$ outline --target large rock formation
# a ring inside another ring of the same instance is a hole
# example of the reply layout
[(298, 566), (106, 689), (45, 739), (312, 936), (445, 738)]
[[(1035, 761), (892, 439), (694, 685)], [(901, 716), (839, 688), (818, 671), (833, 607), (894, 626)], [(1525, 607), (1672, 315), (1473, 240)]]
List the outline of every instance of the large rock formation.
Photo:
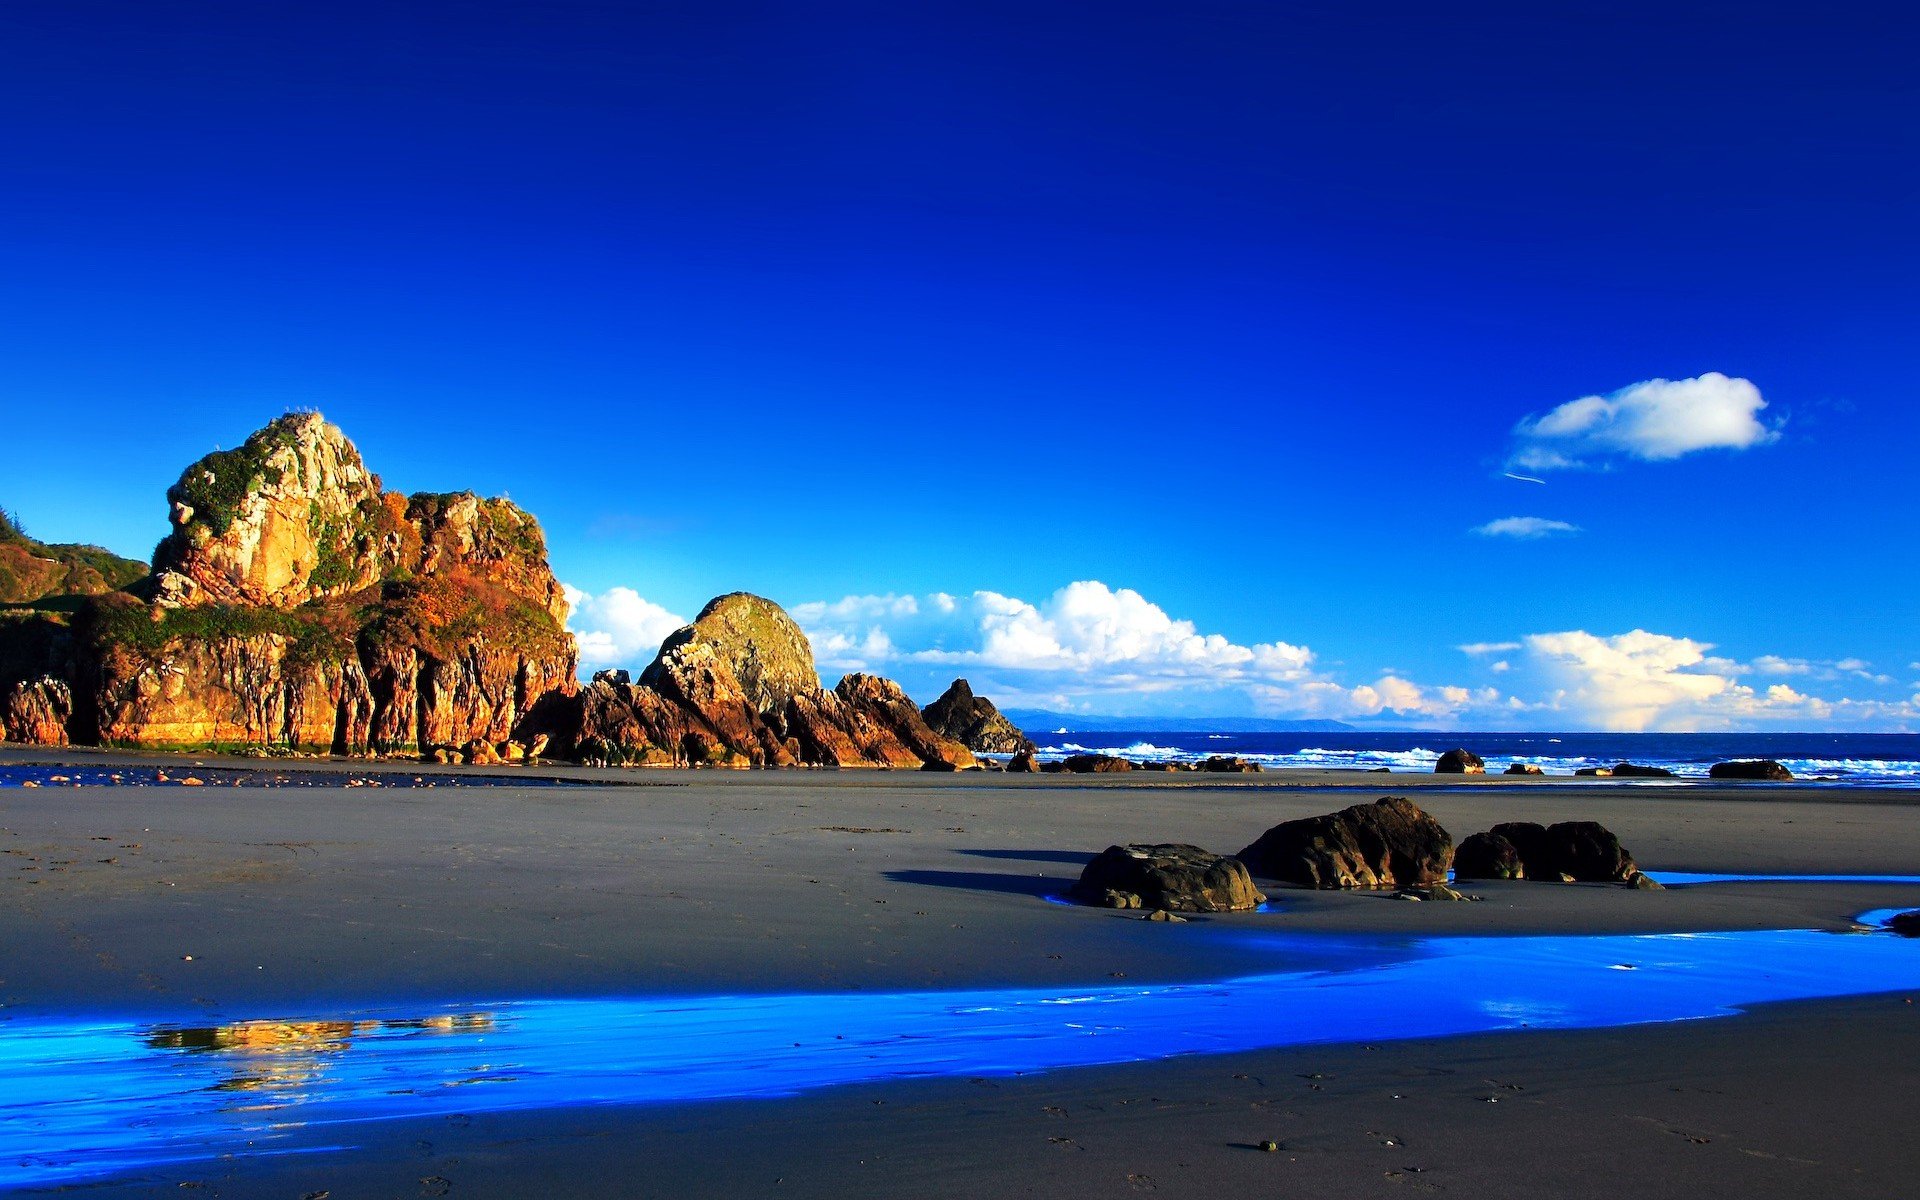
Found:
[(1404, 798), (1384, 797), (1372, 804), (1354, 806), (1336, 813), (1285, 822), (1274, 827), (1236, 855), (1254, 874), (1318, 889), (1410, 887), (1445, 882), (1454, 851), (1451, 836), (1433, 818)]
[(1226, 912), (1251, 910), (1266, 899), (1254, 886), (1245, 865), (1234, 858), (1214, 855), (1196, 846), (1181, 844), (1135, 844), (1110, 847), (1090, 861), (1069, 894), (1083, 903), (1116, 908), (1134, 908), (1186, 912)]
[(1484, 760), (1477, 754), (1464, 748), (1453, 748), (1439, 755), (1434, 771), (1438, 774), (1485, 774)]
[(922, 710), (922, 715), (929, 728), (942, 736), (960, 742), (974, 752), (1015, 754), (1034, 745), (1024, 733), (1003, 716), (990, 700), (975, 695), (966, 679), (955, 679), (946, 692)]
[[(0, 627), (0, 696), (21, 697), (44, 674), (69, 683), (72, 695), (65, 733), (74, 742), (181, 748), (285, 748), (348, 753), (428, 750), (432, 746), (503, 742), (539, 696), (575, 689), (576, 652), (538, 523), (509, 502), (464, 494), (402, 496), (382, 491), (350, 440), (316, 414), (293, 414), (274, 421), (235, 450), (215, 452), (189, 467), (169, 493), (172, 531), (156, 550), (154, 576), (129, 590), (89, 600), (74, 613), (45, 616), (42, 628)], [(39, 670), (21, 669), (22, 647), (45, 643)], [(20, 710), (24, 698), (9, 698), (6, 711)]]

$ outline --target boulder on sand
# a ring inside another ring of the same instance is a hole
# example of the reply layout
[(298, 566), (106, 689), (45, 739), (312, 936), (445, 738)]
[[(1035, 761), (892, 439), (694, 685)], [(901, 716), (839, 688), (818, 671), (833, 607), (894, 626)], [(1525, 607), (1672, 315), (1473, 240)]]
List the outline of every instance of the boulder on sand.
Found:
[(1776, 781), (1783, 782), (1792, 781), (1794, 777), (1791, 771), (1779, 762), (1772, 760), (1736, 760), (1717, 763), (1710, 767), (1709, 776), (1714, 779)]
[(1030, 749), (1023, 749), (1012, 756), (1007, 763), (1005, 769), (1009, 773), (1035, 773), (1038, 769), (1034, 752)]
[(1920, 937), (1920, 909), (1895, 914), (1886, 921), (1886, 927), (1895, 933), (1905, 937)]
[(1405, 887), (1445, 882), (1454, 854), (1452, 838), (1438, 822), (1405, 798), (1385, 797), (1372, 804), (1353, 806), (1340, 812), (1285, 822), (1272, 828), (1236, 856), (1256, 874), (1312, 888)]
[(1439, 758), (1434, 769), (1435, 774), (1485, 774), (1484, 762), (1480, 756), (1464, 748), (1456, 748), (1444, 752)]
[[(1630, 882), (1639, 869), (1614, 833), (1595, 821), (1567, 821), (1545, 826), (1530, 822), (1511, 822), (1494, 825), (1488, 835), (1508, 842), (1519, 855), (1525, 878), (1550, 881), (1564, 875), (1581, 882)], [(1460, 875), (1464, 877), (1513, 878), (1517, 876)], [(1456, 874), (1462, 873), (1462, 865), (1456, 861)], [(1480, 859), (1467, 864), (1479, 868)]]
[(1525, 878), (1524, 864), (1519, 852), (1512, 842), (1497, 833), (1485, 832), (1470, 835), (1459, 844), (1454, 855), (1453, 869), (1456, 879), (1487, 879), (1512, 880)]
[(1217, 773), (1260, 773), (1263, 769), (1260, 764), (1238, 756), (1228, 756), (1212, 755), (1199, 763), (1195, 769), (1202, 772)]
[(1245, 865), (1235, 858), (1216, 855), (1196, 846), (1184, 844), (1131, 844), (1112, 846), (1093, 858), (1069, 893), (1072, 898), (1093, 905), (1186, 912), (1226, 912), (1251, 910), (1266, 899), (1255, 888)]
[(1674, 772), (1666, 768), (1619, 761), (1611, 770), (1612, 777), (1631, 778), (1675, 778)]
[(1067, 757), (1059, 764), (1062, 770), (1071, 773), (1117, 773), (1126, 772), (1136, 769), (1131, 761), (1117, 756), (1101, 754), (1075, 754)]
[(1504, 774), (1511, 776), (1543, 776), (1544, 772), (1541, 767), (1535, 764), (1515, 762), (1509, 765)]

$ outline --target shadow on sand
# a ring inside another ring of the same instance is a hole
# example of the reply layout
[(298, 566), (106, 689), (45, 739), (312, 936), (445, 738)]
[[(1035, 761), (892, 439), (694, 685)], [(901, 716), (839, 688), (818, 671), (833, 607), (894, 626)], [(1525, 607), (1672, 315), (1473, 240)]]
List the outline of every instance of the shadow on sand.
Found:
[(1072, 883), (1071, 879), (1047, 878), (1028, 874), (910, 869), (886, 871), (885, 876), (890, 881), (917, 885), (1046, 897), (1065, 891)]
[(956, 852), (966, 855), (990, 859), (1058, 863), (1082, 867), (1095, 856), (1096, 851), (1080, 850), (981, 849), (963, 849)]

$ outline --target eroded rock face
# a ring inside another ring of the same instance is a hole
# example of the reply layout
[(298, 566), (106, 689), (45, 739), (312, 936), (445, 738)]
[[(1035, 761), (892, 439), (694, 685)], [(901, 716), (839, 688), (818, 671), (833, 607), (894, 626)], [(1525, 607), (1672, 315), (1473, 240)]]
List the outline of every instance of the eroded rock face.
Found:
[(1405, 798), (1387, 797), (1367, 805), (1357, 805), (1336, 813), (1285, 822), (1272, 828), (1236, 856), (1258, 875), (1318, 889), (1405, 887), (1444, 882), (1455, 853), (1451, 837), (1439, 823)]
[(1710, 778), (1718, 779), (1774, 781), (1786, 782), (1794, 779), (1791, 770), (1775, 760), (1737, 760), (1714, 764), (1709, 771)]
[(73, 700), (70, 687), (64, 679), (43, 675), (38, 679), (17, 681), (0, 689), (0, 741), (15, 742), (47, 746), (66, 746), (69, 742), (68, 728), (73, 714)]
[(1226, 912), (1251, 910), (1266, 899), (1255, 888), (1245, 865), (1235, 858), (1220, 856), (1188, 844), (1134, 844), (1112, 846), (1090, 861), (1069, 895), (1083, 903), (1111, 907), (1183, 912)]
[(965, 678), (954, 681), (943, 695), (922, 710), (922, 717), (935, 733), (961, 743), (972, 751), (988, 753), (1016, 753), (1033, 745), (1024, 733), (1003, 716), (990, 700), (975, 695)]
[(154, 566), (159, 599), (174, 604), (232, 603), (290, 608), (325, 595), (338, 595), (368, 587), (380, 578), (376, 546), (361, 545), (360, 534), (382, 511), (380, 484), (343, 433), (314, 412), (281, 416), (231, 450), (215, 451), (188, 467), (168, 492), (171, 533), (156, 548)]
[(728, 666), (745, 700), (759, 713), (779, 712), (793, 696), (819, 689), (820, 683), (809, 642), (802, 630), (778, 604), (746, 592), (736, 592), (712, 599), (691, 624), (667, 637), (654, 664), (642, 675), (642, 682), (651, 683), (656, 669), (664, 659), (690, 645), (703, 645)]
[(1456, 748), (1444, 752), (1439, 758), (1434, 769), (1436, 774), (1485, 774), (1484, 762), (1480, 756), (1464, 748)]

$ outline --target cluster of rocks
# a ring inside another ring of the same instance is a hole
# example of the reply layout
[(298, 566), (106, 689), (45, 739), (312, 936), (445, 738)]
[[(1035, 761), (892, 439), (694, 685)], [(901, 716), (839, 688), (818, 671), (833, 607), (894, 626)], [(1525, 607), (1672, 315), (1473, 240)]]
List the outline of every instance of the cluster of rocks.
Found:
[(1106, 774), (1137, 771), (1172, 773), (1260, 773), (1263, 769), (1260, 764), (1241, 757), (1215, 755), (1199, 761), (1175, 760), (1134, 760), (1104, 753), (1085, 753), (1070, 755), (1058, 760), (1040, 761), (1030, 743), (1010, 757), (1005, 767), (1006, 771), (1014, 773), (1037, 773)]
[(1491, 830), (1471, 835), (1461, 842), (1452, 861), (1456, 879), (1534, 880), (1623, 883), (1650, 890), (1661, 886), (1642, 873), (1616, 836), (1596, 821), (1569, 821), (1546, 826), (1530, 822), (1508, 822), (1495, 825)]
[[(1709, 774), (1712, 779), (1790, 781), (1795, 778), (1789, 769), (1774, 760), (1738, 760), (1718, 763), (1710, 768)], [(1675, 772), (1663, 767), (1625, 762), (1619, 762), (1610, 767), (1585, 767), (1574, 770), (1576, 777), (1661, 778), (1676, 778)], [(1486, 771), (1484, 760), (1477, 754), (1465, 748), (1454, 748), (1440, 754), (1433, 769), (1436, 774), (1484, 775)], [(1537, 764), (1512, 762), (1504, 773), (1510, 776), (1542, 776), (1546, 773)]]
[(168, 493), (170, 532), (155, 551), (152, 569), (89, 547), (43, 547), (0, 518), (0, 598), (29, 605), (0, 611), (0, 740), (46, 745), (89, 744), (263, 753), (416, 754), (438, 762), (501, 763), (549, 756), (606, 764), (767, 766), (809, 765), (966, 769), (981, 765), (970, 747), (1003, 753), (1032, 745), (962, 679), (923, 711), (892, 681), (857, 673), (822, 689), (806, 636), (777, 604), (742, 592), (720, 597), (669, 638), (636, 684), (621, 671), (579, 686), (577, 644), (565, 627), (567, 605), (536, 520), (503, 498), (385, 491), (346, 435), (315, 413), (294, 413), (275, 420), (234, 449), (211, 453), (188, 467)]
[(1506, 823), (1469, 837), (1458, 846), (1437, 820), (1403, 797), (1384, 797), (1375, 802), (1276, 825), (1232, 856), (1221, 856), (1187, 844), (1136, 844), (1111, 846), (1089, 862), (1069, 895), (1084, 903), (1115, 908), (1163, 909), (1176, 912), (1232, 912), (1256, 907), (1264, 898), (1254, 889), (1253, 876), (1313, 889), (1392, 889), (1409, 899), (1437, 900), (1471, 899), (1448, 886), (1449, 872), (1457, 879), (1519, 879), (1617, 883), (1648, 890), (1661, 886), (1642, 873), (1614, 834), (1595, 822), (1574, 821), (1545, 826), (1523, 822)]

